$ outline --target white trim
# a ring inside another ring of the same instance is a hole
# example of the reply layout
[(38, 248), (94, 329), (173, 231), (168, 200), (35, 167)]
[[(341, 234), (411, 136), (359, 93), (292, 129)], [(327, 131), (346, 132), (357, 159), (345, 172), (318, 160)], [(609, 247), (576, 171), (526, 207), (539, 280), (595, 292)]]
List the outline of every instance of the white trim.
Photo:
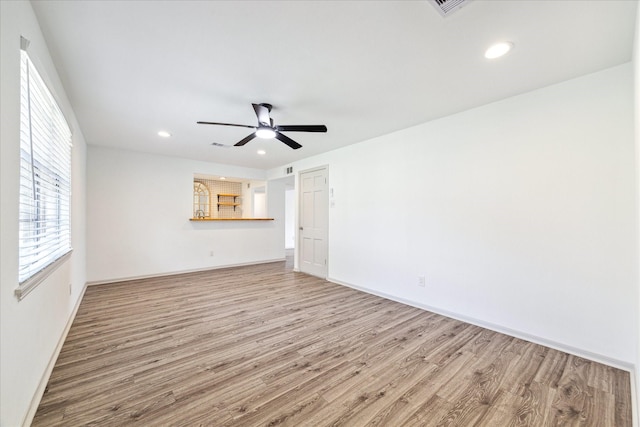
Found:
[(633, 376), (635, 366), (631, 363), (619, 360), (550, 340), (523, 332), (515, 330), (467, 316), (412, 301), (382, 292), (376, 291), (331, 278), (327, 278), (329, 282), (348, 287), (400, 303), (418, 308), (458, 320), (521, 339), (541, 345), (613, 367), (627, 371)]
[(145, 279), (177, 275), (222, 269), (228, 268), (263, 264), (286, 261), (285, 257), (267, 260), (242, 263), (229, 264), (198, 269), (194, 269), (177, 271), (154, 274), (147, 275), (123, 277), (105, 280), (91, 281), (87, 283), (87, 286), (101, 285), (122, 282)]
[(24, 298), (42, 282), (67, 261), (70, 259), (73, 249), (69, 249), (68, 251), (43, 269), (32, 276), (20, 284), (13, 292), (20, 302)]
[(87, 288), (87, 283), (85, 283), (77, 300), (73, 310), (68, 320), (64, 330), (52, 355), (29, 405), (28, 410), (21, 425), (25, 427), (30, 426), (36, 413), (57, 360), (67, 336), (74, 321)]
[(636, 366), (630, 373), (631, 383), (632, 420), (632, 425), (636, 427), (640, 427), (640, 407), (639, 409), (640, 402), (640, 398), (636, 384), (637, 384), (636, 379), (639, 374), (640, 367)]

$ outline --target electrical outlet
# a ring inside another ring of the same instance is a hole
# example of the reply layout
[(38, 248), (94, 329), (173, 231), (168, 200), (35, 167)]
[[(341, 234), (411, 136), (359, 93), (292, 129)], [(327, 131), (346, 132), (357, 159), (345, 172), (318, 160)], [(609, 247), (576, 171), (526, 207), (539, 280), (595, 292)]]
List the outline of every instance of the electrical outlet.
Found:
[(213, 257), (214, 255), (214, 251), (210, 251), (210, 257)]
[(425, 276), (418, 276), (418, 286), (423, 287), (427, 286), (426, 285), (426, 280)]

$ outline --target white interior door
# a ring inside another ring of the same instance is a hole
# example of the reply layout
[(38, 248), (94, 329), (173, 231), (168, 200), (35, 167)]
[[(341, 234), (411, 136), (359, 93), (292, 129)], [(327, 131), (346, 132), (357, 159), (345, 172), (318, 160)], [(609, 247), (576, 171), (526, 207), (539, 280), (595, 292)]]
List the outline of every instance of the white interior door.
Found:
[(301, 173), (300, 178), (300, 216), (299, 231), (300, 239), (299, 254), (300, 258), (299, 271), (323, 278), (327, 278), (327, 256), (328, 216), (328, 197), (327, 168), (320, 169)]

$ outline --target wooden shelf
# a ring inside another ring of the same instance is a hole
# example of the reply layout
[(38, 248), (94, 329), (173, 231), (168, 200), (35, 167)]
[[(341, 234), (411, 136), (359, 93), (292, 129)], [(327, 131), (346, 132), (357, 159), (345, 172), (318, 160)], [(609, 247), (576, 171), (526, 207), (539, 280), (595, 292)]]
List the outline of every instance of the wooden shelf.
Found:
[(193, 221), (272, 221), (275, 219), (273, 218), (191, 218), (188, 220)]
[[(237, 206), (241, 206), (241, 203), (237, 203), (236, 199), (242, 196), (238, 194), (222, 193), (218, 193), (217, 196), (217, 207), (218, 211), (220, 210), (220, 206), (233, 206), (234, 212), (235, 212)], [(220, 201), (221, 196), (223, 198), (233, 198), (233, 202), (227, 201)]]

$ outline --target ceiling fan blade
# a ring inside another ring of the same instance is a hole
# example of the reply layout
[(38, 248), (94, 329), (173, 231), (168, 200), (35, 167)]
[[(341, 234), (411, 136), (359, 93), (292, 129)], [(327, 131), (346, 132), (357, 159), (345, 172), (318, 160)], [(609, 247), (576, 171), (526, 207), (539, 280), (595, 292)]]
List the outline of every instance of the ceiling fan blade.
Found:
[(276, 132), (275, 138), (279, 140), (287, 145), (293, 149), (298, 149), (302, 147), (300, 144), (285, 135), (278, 132)]
[(256, 137), (255, 133), (252, 133), (240, 141), (233, 145), (236, 146), (243, 146), (250, 141)]
[(280, 126), (276, 126), (276, 130), (281, 131), (286, 131), (307, 132), (327, 132), (327, 129), (325, 125), (282, 125)]
[(242, 127), (255, 129), (258, 127), (254, 126), (237, 124), (226, 123), (212, 122), (198, 121), (197, 124), (217, 125), (230, 126), (238, 127)]
[(252, 104), (256, 115), (258, 119), (259, 123), (267, 126), (271, 126), (271, 120), (269, 114), (271, 107), (267, 104)]

